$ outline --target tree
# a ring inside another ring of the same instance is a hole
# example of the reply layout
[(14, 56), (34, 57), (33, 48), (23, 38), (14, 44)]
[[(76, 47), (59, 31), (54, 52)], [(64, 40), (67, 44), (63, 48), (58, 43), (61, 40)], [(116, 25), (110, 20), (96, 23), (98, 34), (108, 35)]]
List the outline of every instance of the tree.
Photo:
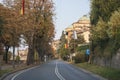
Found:
[(107, 43), (110, 38), (109, 36), (111, 35), (108, 34), (109, 32), (110, 25), (109, 27), (108, 22), (109, 21), (112, 14), (112, 13), (120, 7), (120, 3), (119, 0), (106, 0), (109, 2), (105, 3), (107, 2), (104, 2), (104, 0), (99, 0), (101, 1), (95, 0), (91, 0), (91, 11), (90, 15), (91, 13), (90, 17), (91, 23), (93, 27), (91, 33), (92, 33), (91, 40), (93, 40), (93, 43), (97, 44), (96, 43), (98, 44), (96, 45), (101, 45), (102, 48), (105, 44), (106, 43)]
[(67, 44), (67, 40), (65, 39), (65, 35), (63, 30), (60, 40), (60, 46), (58, 52), (60, 55), (62, 59), (67, 60), (67, 59), (69, 55), (69, 49), (67, 48), (65, 48), (65, 44)]
[(109, 29), (108, 33), (109, 37), (113, 40), (111, 41), (114, 41), (113, 48), (113, 50), (116, 54), (116, 50), (118, 50), (120, 46), (120, 41), (119, 43), (120, 39), (120, 36), (119, 38), (120, 32), (120, 8), (117, 8), (119, 9), (113, 12), (111, 18), (110, 16), (110, 21), (108, 23), (109, 25)]
[[(8, 52), (8, 51), (11, 46), (13, 47), (13, 60), (16, 60), (14, 59), (15, 51), (15, 47), (19, 45), (20, 39), (19, 41), (20, 37), (20, 27), (18, 23), (18, 15), (14, 9), (12, 8), (5, 7), (9, 10), (6, 11), (5, 17), (5, 21), (6, 23), (4, 25), (4, 29), (5, 27), (4, 31), (3, 40), (4, 38), (4, 43), (6, 50), (6, 56)], [(9, 12), (9, 16), (8, 14)]]
[[(3, 48), (2, 44), (3, 46), (2, 41), (2, 39), (3, 29), (4, 31), (3, 27), (4, 21), (1, 15), (0, 17), (0, 55), (3, 55)], [(0, 9), (4, 8), (3, 7), (2, 3), (1, 5), (0, 3)], [(0, 14), (1, 14), (1, 13), (0, 12)]]
[(92, 28), (92, 32), (91, 32), (92, 34), (91, 38), (96, 42), (93, 42), (97, 45), (100, 45), (102, 49), (103, 48), (105, 48), (103, 46), (107, 43), (109, 39), (108, 32), (108, 24), (101, 19), (100, 19), (96, 25), (97, 26)]
[(108, 22), (109, 26), (109, 33), (108, 33), (110, 38), (119, 38), (119, 35), (118, 37), (120, 30), (120, 22), (119, 24), (120, 20), (119, 22), (120, 18), (120, 8), (111, 14), (113, 15), (110, 17), (110, 21)]
[[(4, 24), (2, 25), (3, 26), (3, 29), (4, 31), (2, 32), (2, 37), (1, 40), (2, 40), (2, 42), (4, 45), (5, 46), (5, 50), (6, 50), (6, 64), (8, 60), (7, 60), (7, 54), (8, 54), (8, 51), (11, 45), (12, 46), (13, 43), (14, 43), (15, 41), (14, 42), (13, 41), (15, 37), (14, 36), (13, 34), (16, 33), (13, 31), (15, 28), (13, 29), (13, 24), (17, 23), (15, 22), (15, 18), (14, 17), (15, 17), (15, 14), (14, 11), (7, 7), (4, 6), (1, 6), (1, 12), (0, 12), (0, 15), (1, 15), (2, 19), (4, 19)], [(14, 23), (12, 24), (12, 23)], [(8, 14), (9, 13), (9, 14)], [(12, 37), (13, 36), (13, 37)], [(16, 42), (17, 42), (17, 41)]]
[[(112, 57), (112, 55), (110, 54), (115, 53), (117, 53), (112, 51), (116, 51), (118, 48), (116, 47), (120, 44), (117, 43), (117, 39), (119, 38), (114, 39), (116, 38), (114, 37), (119, 35), (116, 35), (116, 30), (118, 33), (119, 29), (117, 29), (114, 25), (114, 27), (113, 29), (113, 25), (111, 25), (111, 23), (113, 24), (115, 22), (112, 22), (116, 20), (116, 17), (115, 16), (111, 18), (111, 16), (113, 16), (113, 12), (118, 10), (119, 7), (120, 9), (120, 4), (119, 0), (107, 0), (107, 2), (104, 2), (104, 0), (91, 0), (91, 7), (90, 18), (92, 26), (91, 33), (91, 45), (90, 43), (91, 49), (91, 57), (92, 55), (91, 59), (92, 61), (92, 57), (95, 58), (92, 56), (95, 56), (100, 53), (102, 53), (101, 56), (105, 58), (109, 57), (108, 55), (111, 55), (110, 57)], [(109, 53), (106, 55), (105, 49), (106, 50), (110, 47), (108, 47), (110, 44), (113, 45), (112, 48), (109, 49)], [(99, 50), (100, 49), (101, 50), (95, 53), (94, 52), (95, 50)], [(99, 49), (96, 49), (97, 48), (99, 47)], [(117, 16), (119, 16), (118, 14)], [(114, 18), (115, 20), (113, 20)]]
[(21, 11), (22, 4), (21, 0), (4, 0), (4, 3), (6, 7), (5, 9), (8, 9), (4, 12), (7, 13), (11, 13), (8, 15), (4, 15), (5, 21), (6, 22), (4, 26), (5, 28), (5, 32), (3, 38), (4, 36), (4, 43), (6, 47), (7, 51), (10, 46), (13, 46), (13, 53), (16, 46), (18, 46), (21, 35), (23, 35), (22, 39), (23, 38), (24, 38), (29, 47), (27, 60), (27, 64), (33, 64), (34, 62), (34, 54), (36, 50), (38, 52), (40, 57), (43, 57), (44, 54), (48, 52), (45, 51), (47, 51), (51, 48), (47, 49), (46, 47), (48, 47), (50, 42), (51, 42), (54, 36), (54, 32), (53, 15), (54, 15), (53, 10), (53, 4), (51, 0), (25, 0), (25, 13), (24, 15), (20, 15), (20, 9)]
[(78, 44), (84, 44), (85, 42), (84, 37), (82, 35), (78, 35), (78, 38), (77, 39), (73, 39), (73, 37), (70, 41), (69, 47), (70, 49), (70, 53), (72, 53), (76, 52), (77, 48), (78, 48)]
[(120, 7), (120, 3), (119, 0), (109, 0), (103, 1), (105, 0), (98, 0), (100, 1), (96, 0), (91, 0), (91, 8), (90, 17), (91, 23), (92, 25), (96, 25), (100, 18), (102, 18), (103, 21), (108, 22), (112, 13), (113, 12), (119, 8)]
[[(7, 58), (8, 62), (11, 58), (13, 53), (9, 51), (8, 50)], [(3, 59), (5, 62), (6, 60), (6, 54), (4, 54)]]
[[(52, 19), (53, 15), (53, 10), (52, 12), (53, 5), (51, 1), (47, 0), (41, 0), (37, 1), (34, 1), (33, 10), (35, 12), (31, 13), (34, 15), (30, 17), (33, 17), (34, 23), (33, 21), (34, 25), (33, 24), (32, 28), (33, 26), (32, 31), (33, 32), (29, 31), (34, 34), (33, 35), (32, 37), (31, 35), (32, 42), (29, 42), (33, 44), (32, 49), (36, 49), (37, 53), (38, 51), (39, 56), (41, 59), (41, 61), (44, 55), (45, 55), (48, 44), (52, 41), (54, 34), (54, 30), (53, 17)], [(32, 52), (31, 54), (33, 54)], [(35, 6), (37, 7), (34, 7)], [(28, 61), (29, 63), (29, 60)]]

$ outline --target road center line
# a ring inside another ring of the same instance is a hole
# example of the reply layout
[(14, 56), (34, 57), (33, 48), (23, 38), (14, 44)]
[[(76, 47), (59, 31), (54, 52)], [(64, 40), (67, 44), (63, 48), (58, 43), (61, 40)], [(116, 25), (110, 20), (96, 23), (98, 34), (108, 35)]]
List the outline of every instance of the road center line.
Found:
[(57, 63), (56, 61), (55, 72), (56, 76), (60, 79), (58, 80), (65, 80), (65, 78), (59, 73)]

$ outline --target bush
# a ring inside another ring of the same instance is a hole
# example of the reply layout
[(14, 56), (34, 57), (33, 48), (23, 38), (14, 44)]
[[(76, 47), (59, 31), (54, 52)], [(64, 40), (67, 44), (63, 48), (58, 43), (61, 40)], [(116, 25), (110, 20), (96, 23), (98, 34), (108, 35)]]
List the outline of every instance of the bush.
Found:
[(85, 54), (79, 53), (78, 52), (74, 58), (75, 63), (80, 63), (85, 62)]
[(16, 62), (19, 62), (20, 60), (20, 56), (17, 55), (16, 58)]
[(62, 59), (65, 61), (69, 60), (68, 59), (67, 55), (66, 57), (65, 55)]

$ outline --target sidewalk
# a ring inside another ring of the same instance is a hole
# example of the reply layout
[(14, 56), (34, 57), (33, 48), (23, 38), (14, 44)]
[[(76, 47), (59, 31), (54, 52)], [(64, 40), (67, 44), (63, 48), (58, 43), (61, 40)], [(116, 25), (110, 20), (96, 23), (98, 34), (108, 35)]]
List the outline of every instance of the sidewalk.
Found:
[(2, 65), (1, 69), (2, 67), (1, 72), (5, 70), (8, 70), (8, 72), (4, 73), (2, 74), (4, 75), (0, 76), (0, 80), (10, 80), (10, 78), (18, 72), (29, 68), (34, 67), (40, 64), (36, 64), (35, 66), (35, 64), (27, 66), (27, 65), (23, 63), (24, 64), (15, 65), (15, 68), (13, 68), (13, 65), (3, 65), (5, 66)]

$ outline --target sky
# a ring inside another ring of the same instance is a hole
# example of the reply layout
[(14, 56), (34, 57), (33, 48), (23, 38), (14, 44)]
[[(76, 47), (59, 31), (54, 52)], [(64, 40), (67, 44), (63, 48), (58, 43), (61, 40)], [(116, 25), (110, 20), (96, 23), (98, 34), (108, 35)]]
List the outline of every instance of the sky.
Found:
[(54, 0), (52, 1), (56, 4), (54, 4), (55, 8), (56, 19), (55, 20), (55, 26), (56, 32), (55, 39), (59, 39), (61, 37), (62, 31), (66, 30), (64, 29), (70, 26), (71, 24), (72, 26), (72, 23), (76, 22), (84, 15), (89, 15), (90, 11), (90, 0)]
[[(55, 35), (55, 39), (59, 39), (61, 37), (62, 31), (66, 30), (64, 29), (68, 27), (73, 23), (76, 22), (84, 15), (89, 15), (90, 11), (90, 0), (53, 0), (55, 8), (55, 15), (56, 13), (54, 22), (55, 26), (55, 30), (56, 34)], [(1, 3), (2, 0), (0, 0)]]

